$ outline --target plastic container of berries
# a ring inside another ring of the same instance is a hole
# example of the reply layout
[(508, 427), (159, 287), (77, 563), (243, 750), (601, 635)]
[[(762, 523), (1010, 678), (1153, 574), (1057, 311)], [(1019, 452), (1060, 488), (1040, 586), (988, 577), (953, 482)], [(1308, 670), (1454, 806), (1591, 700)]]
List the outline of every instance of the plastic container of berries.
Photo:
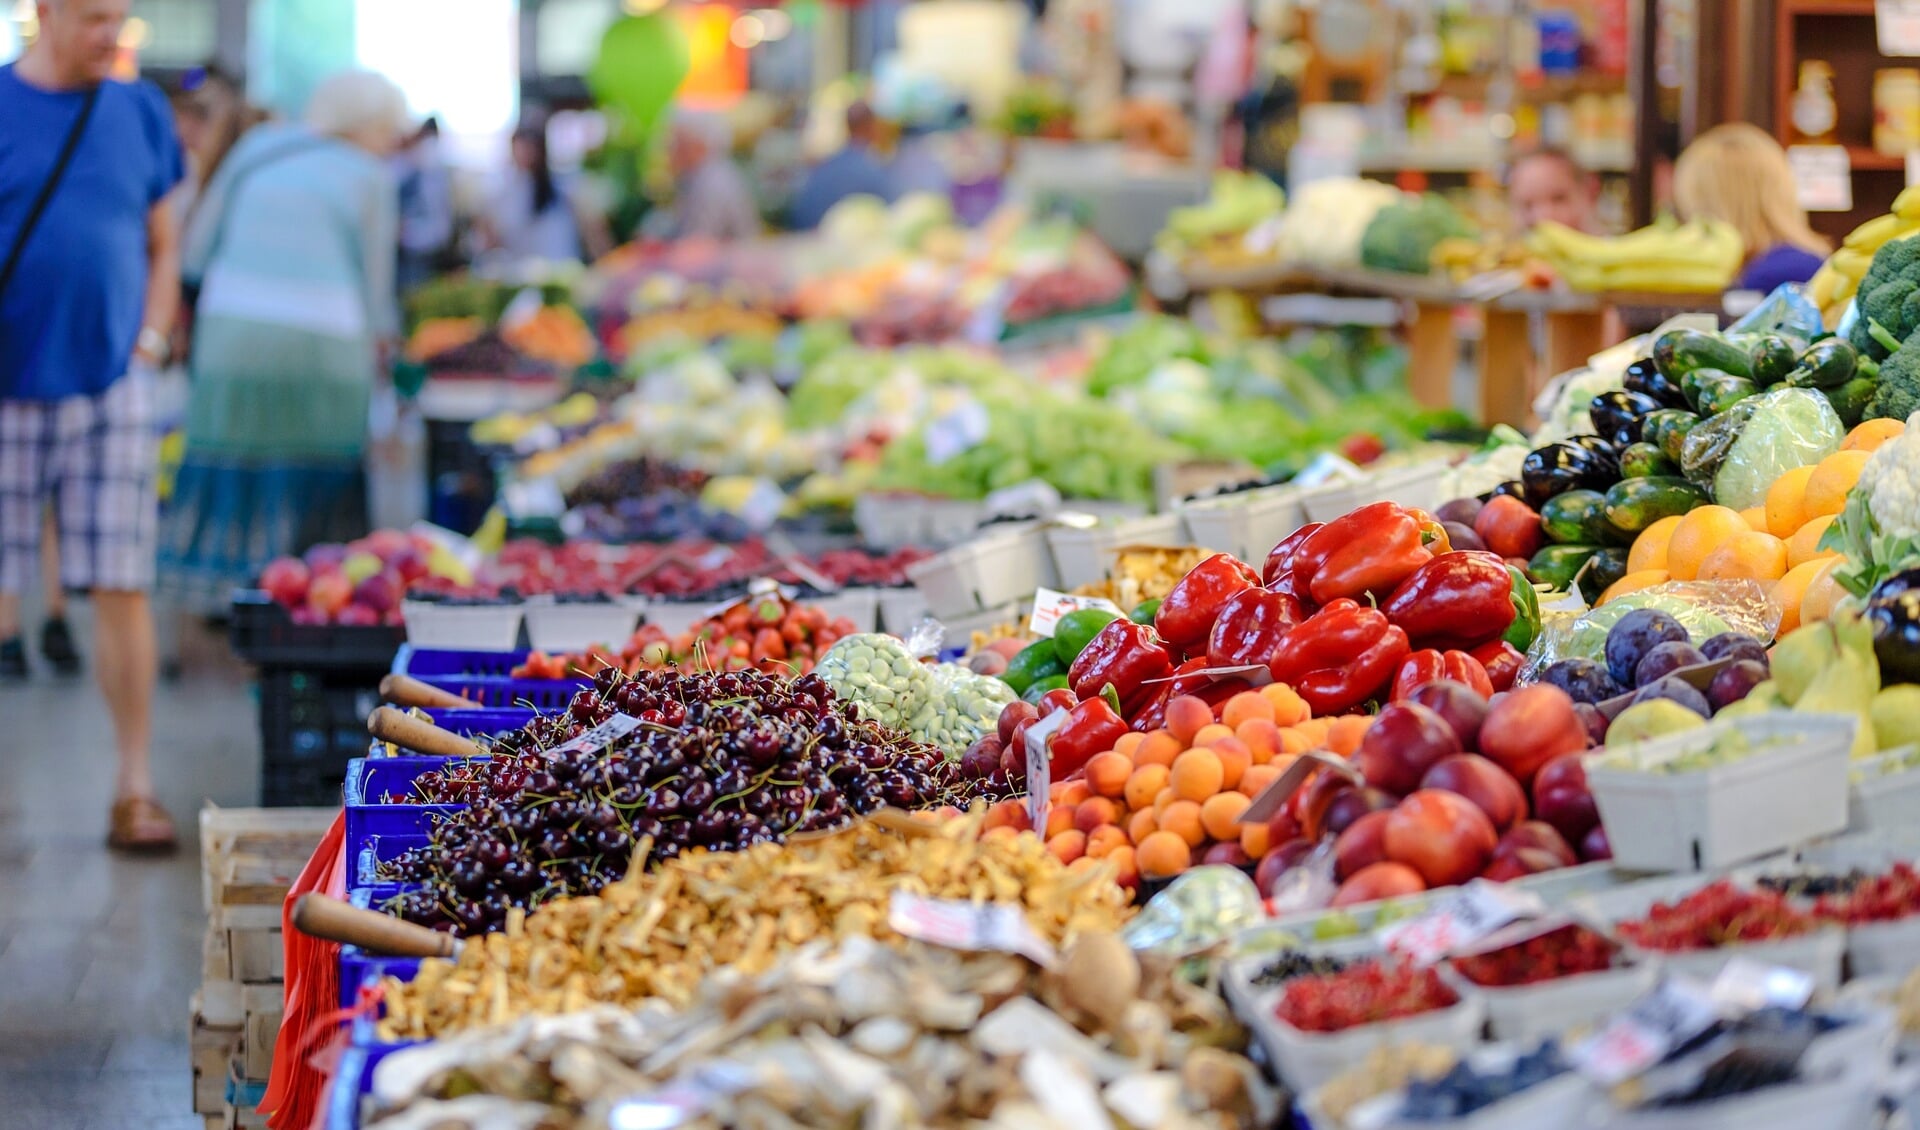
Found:
[(1661, 1109), (1612, 1110), (1604, 1125), (1610, 1130), (1828, 1130), (1872, 1130), (1879, 1125), (1879, 1082), (1855, 1072), (1815, 1081), (1792, 1081), (1760, 1088), (1721, 1100)]
[(402, 617), (407, 629), (407, 642), (418, 648), (507, 652), (516, 649), (523, 620), (523, 607), (519, 604), (449, 604), (441, 602), (403, 601)]
[(1470, 993), (1483, 999), (1492, 1039), (1531, 1045), (1545, 1038), (1583, 1027), (1628, 1005), (1654, 985), (1659, 973), (1658, 957), (1621, 957), (1612, 968), (1512, 986), (1483, 986), (1462, 974), (1452, 963), (1442, 964), (1441, 973), (1462, 994)]
[(1307, 521), (1302, 503), (1303, 492), (1299, 487), (1283, 484), (1192, 500), (1182, 505), (1178, 512), (1191, 543), (1259, 563), (1275, 544)]
[[(1836, 926), (1819, 926), (1811, 931), (1779, 938), (1689, 949), (1659, 949), (1638, 945), (1623, 937), (1628, 953), (1639, 962), (1657, 961), (1661, 970), (1711, 982), (1731, 960), (1742, 957), (1752, 962), (1798, 970), (1814, 978), (1816, 990), (1834, 991), (1841, 983), (1842, 963), (1847, 947), (1846, 932)], [(1653, 881), (1575, 900), (1574, 905), (1585, 917), (1614, 924), (1646, 917), (1657, 902), (1675, 903), (1710, 884), (1708, 877), (1685, 876)]]
[(1439, 461), (1428, 461), (1395, 469), (1369, 473), (1357, 481), (1335, 483), (1304, 491), (1299, 500), (1304, 512), (1303, 522), (1329, 522), (1360, 507), (1385, 500), (1404, 506), (1433, 510), (1446, 500), (1440, 493), (1447, 464)]
[[(1588, 1114), (1601, 1099), (1598, 1093), (1584, 1078), (1567, 1071), (1500, 1101), (1456, 1118), (1443, 1120), (1419, 1119), (1391, 1116), (1381, 1126), (1381, 1130), (1539, 1130), (1543, 1128), (1580, 1126), (1586, 1124)], [(1321, 1130), (1321, 1123), (1314, 1123), (1314, 1130)]]

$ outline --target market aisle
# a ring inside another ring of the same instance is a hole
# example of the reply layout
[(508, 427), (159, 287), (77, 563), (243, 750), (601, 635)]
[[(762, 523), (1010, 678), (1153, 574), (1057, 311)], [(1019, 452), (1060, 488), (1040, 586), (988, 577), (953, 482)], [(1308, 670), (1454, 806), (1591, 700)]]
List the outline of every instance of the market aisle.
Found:
[(228, 668), (199, 662), (180, 683), (162, 685), (156, 708), (156, 766), (163, 800), (182, 821), (183, 852), (167, 860), (141, 861), (113, 858), (103, 847), (112, 768), (108, 722), (90, 680), (56, 681), (43, 675), (24, 687), (0, 688), (0, 1125), (38, 1130), (203, 1130), (192, 1110), (187, 1033), (188, 999), (200, 981), (200, 950), (205, 921), (200, 889), (196, 815), (203, 798), (231, 806), (256, 803), (256, 739), (252, 690)]

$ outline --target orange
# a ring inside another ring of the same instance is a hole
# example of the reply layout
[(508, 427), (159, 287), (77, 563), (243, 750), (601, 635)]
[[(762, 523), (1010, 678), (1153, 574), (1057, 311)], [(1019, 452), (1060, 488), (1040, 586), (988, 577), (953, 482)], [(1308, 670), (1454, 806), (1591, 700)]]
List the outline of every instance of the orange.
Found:
[(1087, 836), (1078, 830), (1068, 830), (1048, 838), (1046, 847), (1060, 862), (1069, 864), (1083, 856), (1087, 845)]
[(1702, 564), (1709, 555), (1735, 536), (1753, 533), (1737, 512), (1724, 506), (1709, 505), (1699, 507), (1687, 513), (1675, 527), (1669, 541), (1666, 566), (1672, 578), (1678, 580), (1695, 580)]
[(1307, 720), (1311, 715), (1310, 707), (1291, 687), (1281, 683), (1271, 683), (1261, 688), (1259, 693), (1275, 706), (1274, 722), (1283, 727)]
[(1094, 755), (1085, 765), (1085, 774), (1090, 790), (1099, 797), (1116, 798), (1124, 794), (1128, 780), (1134, 769), (1133, 763), (1126, 755), (1110, 751)]
[(1223, 738), (1232, 737), (1234, 732), (1232, 727), (1216, 722), (1203, 727), (1195, 734), (1192, 743), (1195, 748), (1210, 746)]
[(1149, 765), (1171, 766), (1174, 758), (1187, 747), (1165, 729), (1157, 729), (1147, 734), (1145, 740), (1133, 756), (1136, 766)]
[(1207, 838), (1200, 804), (1189, 800), (1176, 800), (1161, 814), (1158, 821), (1160, 829), (1178, 835), (1191, 847), (1199, 847)]
[(1114, 800), (1103, 797), (1094, 797), (1080, 804), (1075, 810), (1074, 827), (1083, 832), (1091, 834), (1093, 830), (1103, 825), (1117, 824), (1121, 816), (1121, 810)]
[(1272, 702), (1256, 691), (1249, 690), (1238, 694), (1228, 700), (1222, 713), (1222, 723), (1237, 730), (1246, 721), (1256, 719), (1273, 720), (1277, 713)]
[(1211, 749), (1192, 749), (1177, 757), (1172, 768), (1170, 784), (1179, 798), (1194, 802), (1202, 801), (1220, 791), (1224, 783), (1225, 769), (1219, 755)]
[(1767, 531), (1778, 537), (1788, 538), (1806, 522), (1805, 501), (1807, 483), (1814, 473), (1814, 465), (1792, 468), (1783, 473), (1769, 486), (1766, 497)]
[(1249, 767), (1243, 774), (1236, 789), (1251, 797), (1256, 797), (1277, 779), (1283, 770), (1278, 766), (1271, 764), (1256, 764)]
[(1150, 808), (1154, 797), (1168, 782), (1170, 771), (1166, 766), (1155, 764), (1145, 764), (1136, 767), (1126, 783), (1123, 792), (1124, 798), (1129, 808), (1136, 811)]
[(1236, 789), (1245, 772), (1252, 764), (1251, 754), (1244, 743), (1236, 737), (1229, 736), (1214, 743), (1209, 747), (1220, 760), (1223, 771), (1222, 788)]
[(1807, 484), (1804, 515), (1808, 518), (1820, 515), (1837, 514), (1844, 508), (1846, 496), (1860, 478), (1861, 470), (1872, 454), (1863, 450), (1839, 451), (1819, 462)]
[(1103, 825), (1088, 833), (1085, 850), (1086, 855), (1096, 859), (1105, 857), (1118, 848), (1129, 846), (1130, 842), (1125, 832), (1119, 828), (1111, 825)]
[(1604, 604), (1618, 597), (1669, 581), (1670, 577), (1666, 569), (1649, 569), (1627, 573), (1602, 593), (1595, 605)]
[(1683, 515), (1670, 515), (1651, 524), (1636, 537), (1629, 552), (1627, 568), (1629, 573), (1648, 570), (1666, 568), (1669, 543), (1674, 529), (1681, 521)]
[(1776, 638), (1783, 636), (1801, 625), (1802, 609), (1809, 586), (1821, 575), (1827, 564), (1826, 559), (1815, 559), (1796, 565), (1769, 588), (1769, 599), (1782, 609), (1782, 617), (1776, 632)]
[(1140, 746), (1144, 743), (1147, 737), (1145, 733), (1134, 731), (1130, 731), (1115, 742), (1112, 751), (1126, 756), (1131, 760)]
[(1136, 845), (1159, 828), (1154, 811), (1149, 808), (1143, 808), (1130, 816), (1126, 829), (1130, 840)]
[(1045, 838), (1050, 840), (1055, 836), (1074, 829), (1077, 805), (1056, 805), (1049, 806), (1044, 833)]
[(1809, 520), (1787, 540), (1789, 568), (1793, 568), (1822, 556), (1834, 555), (1834, 551), (1821, 551), (1819, 543), (1827, 528), (1835, 519), (1836, 515), (1820, 515)]
[(1890, 419), (1865, 420), (1851, 430), (1840, 447), (1841, 452), (1855, 450), (1874, 451), (1887, 442), (1903, 435), (1905, 426), (1902, 421)]
[(1251, 798), (1239, 792), (1222, 792), (1208, 799), (1201, 807), (1201, 821), (1208, 835), (1217, 841), (1227, 842), (1237, 840), (1239, 832), (1239, 818), (1251, 802)]
[(1266, 765), (1278, 751), (1280, 743), (1279, 728), (1270, 720), (1255, 718), (1241, 723), (1235, 730), (1235, 736), (1248, 747), (1254, 766)]
[(1132, 846), (1119, 846), (1112, 849), (1105, 857), (1105, 861), (1115, 869), (1115, 882), (1121, 886), (1131, 888), (1137, 886), (1139, 879), (1135, 850)]
[(1154, 832), (1135, 847), (1134, 860), (1142, 877), (1153, 878), (1166, 878), (1178, 875), (1190, 867), (1192, 862), (1190, 845), (1180, 837), (1170, 832)]
[(1325, 747), (1343, 756), (1350, 756), (1358, 750), (1362, 739), (1372, 722), (1372, 717), (1367, 715), (1346, 715), (1333, 719), (1325, 739)]
[(1164, 726), (1173, 736), (1185, 745), (1191, 745), (1196, 734), (1204, 727), (1214, 723), (1213, 711), (1202, 699), (1191, 695), (1179, 695), (1168, 701)]
[(1768, 528), (1765, 506), (1755, 506), (1739, 511), (1741, 517), (1751, 530), (1762, 533), (1768, 533)]
[(1818, 559), (1812, 563), (1819, 567), (1806, 587), (1801, 599), (1799, 609), (1801, 624), (1826, 620), (1831, 617), (1835, 604), (1850, 594), (1838, 584), (1835, 573), (1844, 560), (1840, 557)]
[(1697, 578), (1701, 580), (1747, 579), (1769, 581), (1780, 579), (1788, 569), (1787, 550), (1784, 541), (1769, 534), (1750, 531), (1734, 536), (1708, 554), (1699, 567)]

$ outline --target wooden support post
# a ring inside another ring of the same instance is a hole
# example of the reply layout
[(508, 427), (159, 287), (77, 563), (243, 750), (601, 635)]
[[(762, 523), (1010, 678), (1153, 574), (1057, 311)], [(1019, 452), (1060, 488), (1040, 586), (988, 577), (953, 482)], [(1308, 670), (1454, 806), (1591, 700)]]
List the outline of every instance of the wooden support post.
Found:
[(1453, 406), (1453, 375), (1458, 362), (1458, 346), (1455, 338), (1452, 306), (1425, 302), (1415, 302), (1413, 320), (1408, 328), (1410, 392), (1416, 402), (1428, 409), (1445, 409)]
[(1533, 358), (1528, 339), (1528, 315), (1525, 311), (1506, 310), (1490, 305), (1483, 307), (1484, 327), (1479, 353), (1479, 396), (1482, 421), (1488, 425), (1504, 423), (1526, 430), (1532, 414), (1531, 397)]

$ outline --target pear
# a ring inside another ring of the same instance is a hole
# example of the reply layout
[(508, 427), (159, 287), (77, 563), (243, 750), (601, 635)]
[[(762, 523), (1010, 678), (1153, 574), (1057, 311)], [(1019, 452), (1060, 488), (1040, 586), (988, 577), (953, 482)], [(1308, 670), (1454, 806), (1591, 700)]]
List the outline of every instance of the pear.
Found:
[(1869, 711), (1878, 750), (1883, 751), (1920, 742), (1920, 685), (1903, 684), (1883, 688), (1874, 698)]
[(1779, 641), (1773, 649), (1770, 668), (1779, 696), (1784, 703), (1797, 707), (1802, 696), (1817, 676), (1837, 659), (1842, 651), (1837, 633), (1829, 622), (1823, 621), (1800, 627)]
[(1842, 647), (1835, 658), (1817, 673), (1794, 703), (1796, 711), (1852, 715), (1858, 720), (1851, 751), (1853, 758), (1870, 757), (1877, 748), (1871, 711), (1879, 685), (1878, 663), (1871, 650), (1862, 653), (1850, 647)]
[(1716, 720), (1757, 716), (1773, 710), (1785, 709), (1785, 704), (1780, 700), (1776, 686), (1772, 680), (1767, 680), (1755, 686), (1746, 697), (1722, 708), (1715, 715)]
[(1605, 744), (1610, 748), (1704, 727), (1706, 722), (1698, 713), (1668, 699), (1653, 699), (1629, 707), (1614, 719), (1608, 729)]

